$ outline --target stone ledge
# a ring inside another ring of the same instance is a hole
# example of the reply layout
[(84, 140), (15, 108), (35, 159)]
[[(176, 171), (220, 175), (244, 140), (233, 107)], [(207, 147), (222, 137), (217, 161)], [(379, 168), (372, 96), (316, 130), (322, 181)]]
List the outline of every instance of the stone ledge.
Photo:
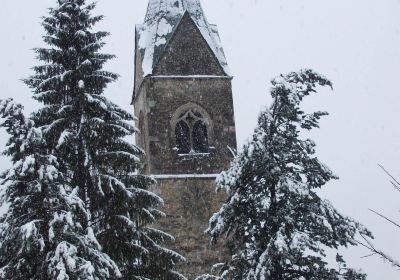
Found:
[(153, 178), (157, 180), (161, 180), (180, 179), (215, 179), (220, 175), (218, 174), (171, 174), (169, 175), (152, 175)]

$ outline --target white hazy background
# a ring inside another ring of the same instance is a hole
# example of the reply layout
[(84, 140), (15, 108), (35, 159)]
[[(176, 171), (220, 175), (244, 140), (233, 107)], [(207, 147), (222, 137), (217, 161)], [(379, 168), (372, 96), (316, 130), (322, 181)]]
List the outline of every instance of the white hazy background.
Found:
[[(322, 120), (320, 129), (313, 132), (311, 136), (318, 144), (317, 155), (340, 176), (340, 180), (329, 183), (322, 192), (341, 212), (358, 220), (375, 233), (375, 245), (400, 260), (400, 231), (370, 212), (368, 208), (377, 210), (396, 220), (400, 220), (400, 195), (391, 186), (386, 175), (377, 167), (378, 162), (384, 165), (395, 175), (400, 178), (400, 129), (399, 125), (400, 113), (399, 83), (400, 79), (400, 0), (201, 0), (209, 22), (218, 24), (221, 37), (231, 70), (234, 76), (234, 96), (237, 133), (240, 148), (255, 128), (258, 112), (271, 102), (268, 91), (271, 78), (279, 74), (310, 67), (325, 75), (334, 82), (334, 91), (322, 90), (320, 94), (308, 98), (305, 105), (307, 110), (327, 110), (331, 115)], [(40, 17), (46, 14), (46, 8), (54, 6), (56, 0), (2, 0), (0, 12), (0, 99), (12, 97), (25, 105), (28, 113), (38, 106), (31, 98), (30, 90), (19, 80), (32, 74), (31, 67), (36, 64), (32, 48), (43, 46), (41, 38), (43, 31)], [(104, 51), (116, 54), (118, 58), (109, 63), (107, 68), (120, 74), (120, 80), (108, 88), (106, 93), (112, 100), (126, 109), (133, 110), (130, 105), (134, 73), (134, 25), (143, 21), (148, 0), (99, 0), (95, 12), (106, 16), (97, 28), (112, 32)], [(361, 258), (369, 253), (364, 248), (350, 248), (344, 251), (350, 266), (364, 270), (372, 280), (382, 279), (391, 280), (399, 279), (400, 272), (376, 257)], [(0, 171), (10, 165), (8, 159), (0, 157)], [(0, 131), (0, 149), (3, 149), (7, 135)]]

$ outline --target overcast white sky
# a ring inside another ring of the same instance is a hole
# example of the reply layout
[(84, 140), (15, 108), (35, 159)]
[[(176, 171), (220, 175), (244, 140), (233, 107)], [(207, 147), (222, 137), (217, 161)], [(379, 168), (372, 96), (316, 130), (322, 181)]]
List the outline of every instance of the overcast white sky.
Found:
[[(396, 193), (377, 164), (381, 163), (400, 178), (400, 109), (399, 87), (400, 77), (400, 0), (201, 0), (210, 23), (218, 24), (225, 51), (234, 77), (234, 96), (238, 139), (241, 146), (253, 131), (259, 110), (270, 103), (268, 91), (270, 79), (279, 74), (310, 66), (328, 77), (334, 82), (334, 92), (325, 90), (307, 100), (306, 109), (326, 109), (332, 114), (322, 121), (321, 129), (312, 133), (312, 138), (317, 141), (319, 157), (340, 176), (340, 180), (329, 184), (322, 193), (343, 213), (358, 219), (375, 233), (377, 245), (400, 259), (400, 232), (368, 211), (368, 207), (378, 210), (399, 221), (400, 193)], [(40, 17), (46, 13), (46, 8), (54, 4), (56, 0), (2, 0), (0, 12), (0, 98), (13, 97), (24, 104), (28, 112), (36, 106), (30, 99), (30, 90), (18, 80), (29, 76), (31, 67), (35, 64), (32, 48), (42, 46)], [(127, 109), (132, 110), (129, 104), (133, 87), (134, 59), (134, 25), (143, 21), (148, 0), (98, 0), (97, 12), (107, 16), (99, 27), (112, 33), (105, 50), (119, 56), (107, 67), (121, 75), (121, 79), (107, 90), (107, 95), (114, 101)], [(372, 280), (384, 279), (391, 280), (399, 279), (400, 273), (376, 257), (361, 259), (367, 252), (360, 248), (350, 248), (345, 254), (351, 266), (364, 269)], [(0, 131), (0, 148), (5, 145), (5, 133)], [(0, 159), (1, 171), (9, 164), (7, 159)]]

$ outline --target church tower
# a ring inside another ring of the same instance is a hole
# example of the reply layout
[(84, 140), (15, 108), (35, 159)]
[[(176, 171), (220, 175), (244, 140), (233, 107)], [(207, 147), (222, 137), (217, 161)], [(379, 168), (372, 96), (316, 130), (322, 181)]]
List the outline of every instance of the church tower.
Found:
[(231, 78), (216, 25), (208, 24), (199, 0), (149, 0), (147, 12), (144, 23), (136, 26), (135, 45), (135, 79), (133, 102), (140, 132), (135, 141), (145, 152), (144, 165), (141, 173), (154, 176), (158, 182), (155, 190), (166, 202), (166, 217), (159, 226), (176, 237), (176, 241), (170, 246), (186, 257), (187, 261), (181, 269), (190, 279), (199, 274), (208, 272), (213, 264), (223, 261), (226, 247), (210, 248), (209, 241), (204, 231), (213, 212), (218, 211), (225, 196), (215, 194), (215, 179), (218, 173), (229, 168), (229, 164), (232, 158), (232, 150), (236, 150), (236, 140)]

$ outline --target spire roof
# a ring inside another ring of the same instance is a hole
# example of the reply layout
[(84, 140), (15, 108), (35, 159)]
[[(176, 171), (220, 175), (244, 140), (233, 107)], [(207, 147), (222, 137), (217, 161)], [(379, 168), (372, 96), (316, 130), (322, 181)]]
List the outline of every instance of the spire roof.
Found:
[(148, 5), (147, 14), (146, 12), (145, 23), (154, 20), (158, 20), (162, 18), (171, 19), (175, 18), (178, 15), (183, 15), (185, 11), (188, 11), (192, 16), (196, 16), (196, 18), (204, 17), (204, 13), (199, 0), (150, 0)]
[(205, 16), (199, 0), (149, 0), (148, 7), (144, 23), (136, 27), (138, 39), (138, 47), (140, 50), (142, 58), (142, 68), (144, 76), (150, 75), (164, 52), (165, 48), (180, 22), (183, 16), (187, 13), (196, 25), (217, 59), (226, 74), (229, 75), (229, 71), (228, 67), (216, 26), (209, 24)]

